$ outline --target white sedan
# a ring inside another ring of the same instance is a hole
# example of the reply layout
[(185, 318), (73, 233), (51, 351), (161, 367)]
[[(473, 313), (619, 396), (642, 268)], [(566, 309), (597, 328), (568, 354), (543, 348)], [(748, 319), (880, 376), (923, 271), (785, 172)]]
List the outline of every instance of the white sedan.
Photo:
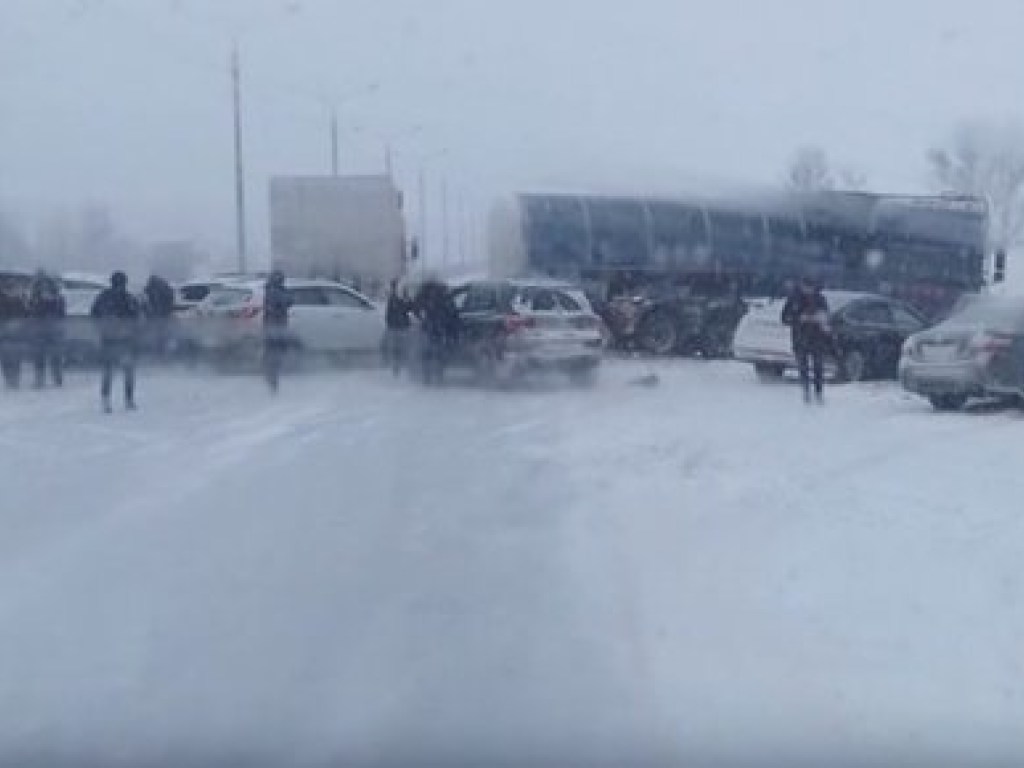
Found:
[[(299, 350), (318, 353), (375, 353), (379, 351), (384, 331), (384, 314), (382, 309), (368, 298), (348, 286), (333, 281), (316, 279), (288, 279), (285, 283), (293, 301), (288, 320), (289, 335)], [(195, 309), (201, 320), (200, 345), (208, 352), (241, 352), (245, 354), (257, 354), (262, 344), (263, 321), (264, 281), (251, 280), (224, 284), (213, 288), (208, 297)]]

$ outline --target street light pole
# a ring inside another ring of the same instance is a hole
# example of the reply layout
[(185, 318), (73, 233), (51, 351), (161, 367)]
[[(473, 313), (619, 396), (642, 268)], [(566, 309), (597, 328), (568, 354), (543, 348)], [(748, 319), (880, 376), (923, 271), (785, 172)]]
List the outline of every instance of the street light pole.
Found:
[(235, 188), (237, 253), (239, 271), (245, 274), (247, 266), (247, 254), (245, 208), (245, 192), (242, 135), (241, 98), (241, 79), (238, 47), (236, 43), (232, 48), (231, 67), (233, 102), (234, 134)]
[(447, 177), (443, 175), (441, 188), (442, 200), (442, 263), (446, 272), (448, 263), (449, 239), (448, 193), (447, 186)]
[(427, 216), (426, 183), (424, 169), (421, 167), (418, 174), (418, 196), (419, 218), (419, 257), (421, 270), (424, 268), (427, 257)]

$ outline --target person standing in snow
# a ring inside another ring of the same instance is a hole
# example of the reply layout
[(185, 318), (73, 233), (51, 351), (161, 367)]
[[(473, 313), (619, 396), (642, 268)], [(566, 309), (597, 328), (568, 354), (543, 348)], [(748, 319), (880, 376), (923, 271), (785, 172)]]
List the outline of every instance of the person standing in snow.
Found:
[(159, 357), (163, 357), (166, 352), (170, 338), (170, 328), (172, 323), (175, 300), (174, 290), (166, 280), (157, 275), (151, 275), (144, 288), (148, 344), (152, 347), (151, 351)]
[(66, 315), (66, 306), (57, 281), (41, 271), (36, 276), (31, 287), (28, 305), (29, 321), (29, 336), (35, 373), (35, 385), (37, 389), (45, 386), (47, 369), (49, 367), (54, 386), (59, 387), (63, 385), (63, 350), (64, 330), (63, 326)]
[(287, 327), (289, 310), (292, 304), (292, 298), (286, 287), (284, 274), (276, 269), (269, 276), (264, 287), (264, 309), (263, 313), (264, 333), (264, 373), (271, 392), (276, 394), (279, 387), (280, 371), (288, 343)]
[(124, 272), (117, 271), (112, 274), (110, 287), (102, 291), (93, 303), (90, 314), (97, 323), (100, 337), (100, 357), (102, 369), (101, 396), (103, 410), (108, 413), (112, 412), (111, 393), (115, 365), (122, 368), (124, 377), (124, 400), (126, 409), (135, 411), (135, 371), (141, 310), (139, 302), (127, 289), (127, 278)]
[(406, 362), (408, 352), (411, 321), (412, 303), (406, 291), (399, 292), (398, 280), (392, 280), (387, 300), (385, 316), (386, 327), (384, 348), (386, 361), (391, 367), (394, 375), (398, 376)]
[(805, 402), (811, 402), (812, 373), (814, 396), (819, 403), (823, 401), (823, 356), (830, 344), (830, 334), (828, 321), (829, 311), (827, 302), (819, 287), (805, 276), (786, 300), (781, 316), (782, 322), (790, 327), (793, 351), (797, 361), (799, 376)]
[(27, 301), (15, 285), (0, 283), (0, 366), (5, 388), (14, 390), (20, 386), (20, 377), (23, 352), (24, 323), (28, 315)]
[(459, 331), (459, 316), (447, 285), (442, 281), (435, 279), (428, 279), (419, 288), (414, 304), (416, 313), (420, 320), (423, 337), (422, 364), (424, 382), (429, 385), (438, 385), (442, 383), (445, 365), (452, 346), (457, 342)]

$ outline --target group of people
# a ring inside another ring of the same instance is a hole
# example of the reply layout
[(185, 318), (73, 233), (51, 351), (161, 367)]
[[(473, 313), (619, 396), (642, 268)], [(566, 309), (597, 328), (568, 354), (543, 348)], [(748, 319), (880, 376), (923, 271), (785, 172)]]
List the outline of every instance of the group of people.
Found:
[[(429, 385), (441, 383), (445, 365), (459, 337), (459, 316), (450, 291), (444, 283), (430, 278), (420, 285), (415, 296), (411, 296), (407, 288), (400, 289), (397, 281), (392, 281), (386, 306), (384, 356), (396, 376), (411, 363), (418, 363), (425, 383)], [(418, 321), (422, 343), (415, 351), (419, 359), (413, 360), (412, 330), (413, 317)]]
[(0, 291), (0, 367), (6, 388), (16, 388), (20, 386), (22, 362), (26, 349), (34, 367), (36, 388), (42, 388), (46, 383), (48, 369), (55, 387), (63, 384), (63, 359), (62, 340), (63, 322), (66, 316), (66, 307), (59, 285), (55, 279), (43, 272), (38, 272), (32, 281), (26, 297), (7, 291)]
[[(140, 348), (144, 346), (160, 355), (167, 348), (175, 302), (173, 288), (162, 278), (152, 275), (146, 284), (142, 301), (129, 291), (125, 272), (117, 271), (112, 274), (109, 286), (98, 294), (90, 309), (90, 316), (95, 324), (98, 338), (98, 359), (101, 370), (101, 403), (104, 411), (111, 412), (114, 370), (123, 370), (125, 408), (135, 410), (135, 367)], [(13, 291), (0, 291), (0, 360), (5, 388), (19, 389), (23, 359), (31, 358), (35, 372), (35, 388), (45, 388), (48, 377), (57, 388), (63, 385), (66, 338), (67, 307), (58, 279), (40, 270), (33, 278), (26, 295)]]

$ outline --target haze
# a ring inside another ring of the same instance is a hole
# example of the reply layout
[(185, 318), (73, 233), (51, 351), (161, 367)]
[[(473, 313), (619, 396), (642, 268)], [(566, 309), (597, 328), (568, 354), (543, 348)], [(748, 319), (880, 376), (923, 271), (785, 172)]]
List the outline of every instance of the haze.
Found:
[(786, 2), (657, 0), (601, 4), (579, 0), (502, 2), (385, 0), (366, 3), (302, 0), (6, 0), (0, 6), (0, 207), (28, 221), (91, 201), (109, 205), (119, 226), (144, 239), (192, 237), (214, 250), (233, 247), (233, 212), (229, 56), (232, 38), (238, 40), (242, 56), (250, 239), (258, 253), (267, 250), (266, 183), (272, 173), (316, 173), (329, 171), (328, 128), (331, 105), (339, 110), (343, 172), (379, 171), (390, 140), (397, 178), (414, 199), (417, 171), (424, 169), (433, 195), (443, 174), (469, 207), (480, 212), (495, 194), (526, 187), (698, 189), (712, 183), (773, 184), (797, 145), (820, 144), (836, 162), (859, 169), (874, 189), (918, 190), (925, 186), (923, 153), (965, 116), (1013, 117), (1019, 93), (1017, 46), (1024, 10), (1020, 2), (913, 2), (790, 0)]

